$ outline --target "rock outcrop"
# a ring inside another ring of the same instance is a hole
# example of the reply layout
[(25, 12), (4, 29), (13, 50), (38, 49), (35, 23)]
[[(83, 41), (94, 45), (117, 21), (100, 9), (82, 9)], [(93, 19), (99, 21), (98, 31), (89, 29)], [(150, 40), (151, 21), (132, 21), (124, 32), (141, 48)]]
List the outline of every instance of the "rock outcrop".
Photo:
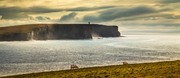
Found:
[(111, 26), (97, 25), (92, 25), (92, 33), (93, 33), (99, 36), (100, 37), (119, 37), (120, 36), (120, 32), (118, 30), (118, 26)]
[(23, 25), (7, 27), (0, 27), (0, 41), (20, 41), (37, 40), (46, 40), (63, 39), (92, 39), (94, 33), (100, 37), (118, 37), (120, 36), (120, 32), (118, 30), (118, 26), (109, 26), (94, 24), (31, 24), (29, 25)]

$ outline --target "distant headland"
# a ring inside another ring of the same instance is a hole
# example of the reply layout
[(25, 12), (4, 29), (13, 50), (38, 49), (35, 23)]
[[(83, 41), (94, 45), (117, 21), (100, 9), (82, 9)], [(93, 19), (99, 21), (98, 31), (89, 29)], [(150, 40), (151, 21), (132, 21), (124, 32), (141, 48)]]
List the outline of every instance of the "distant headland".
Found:
[(117, 37), (121, 36), (120, 32), (118, 30), (118, 26), (110, 26), (95, 24), (29, 24), (27, 25), (22, 25), (12, 26), (4, 27), (0, 27), (0, 41), (21, 41), (38, 40), (52, 40), (69, 39), (93, 39), (91, 38), (95, 36), (98, 37)]

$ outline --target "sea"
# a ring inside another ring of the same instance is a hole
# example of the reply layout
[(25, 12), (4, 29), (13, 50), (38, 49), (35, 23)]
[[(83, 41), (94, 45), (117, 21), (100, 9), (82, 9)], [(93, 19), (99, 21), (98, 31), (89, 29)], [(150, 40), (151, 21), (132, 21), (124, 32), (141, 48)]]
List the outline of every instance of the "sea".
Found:
[(51, 40), (39, 41), (35, 40), (29, 41), (8, 41), (10, 42), (2, 41), (0, 43), (0, 77), (5, 76), (21, 74), (32, 73), (51, 71), (65, 70), (69, 70), (70, 69), (70, 65), (74, 64), (78, 66), (80, 68), (92, 67), (97, 66), (120, 65), (122, 65), (122, 62), (128, 62), (129, 64), (146, 63), (165, 61), (180, 60), (180, 38), (179, 34), (156, 34), (150, 35), (142, 34), (140, 35), (123, 35), (123, 37), (107, 38), (97, 38), (95, 37), (91, 40)]

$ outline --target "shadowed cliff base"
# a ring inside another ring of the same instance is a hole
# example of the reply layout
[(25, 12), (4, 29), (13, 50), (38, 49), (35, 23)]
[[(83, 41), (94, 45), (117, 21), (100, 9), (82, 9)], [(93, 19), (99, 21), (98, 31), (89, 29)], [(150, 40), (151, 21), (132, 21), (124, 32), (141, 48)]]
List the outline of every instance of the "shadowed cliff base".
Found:
[(118, 26), (110, 26), (94, 24), (30, 24), (28, 25), (22, 25), (14, 26), (4, 27), (0, 27), (0, 41), (20, 41), (37, 40), (50, 40), (67, 39), (92, 39), (95, 33), (97, 37), (118, 37), (120, 36), (120, 32), (118, 30)]

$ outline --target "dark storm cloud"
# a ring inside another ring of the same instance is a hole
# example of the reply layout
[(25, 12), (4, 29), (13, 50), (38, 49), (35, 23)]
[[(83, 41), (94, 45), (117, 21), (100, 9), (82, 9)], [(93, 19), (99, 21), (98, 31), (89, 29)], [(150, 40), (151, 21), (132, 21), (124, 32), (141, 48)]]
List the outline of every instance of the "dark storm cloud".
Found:
[(46, 7), (42, 7), (38, 6), (40, 7), (30, 7), (28, 10), (28, 12), (37, 13), (49, 13), (54, 12), (65, 11), (62, 9), (55, 9)]
[(42, 21), (47, 21), (52, 19), (48, 17), (38, 16), (32, 19), (35, 19), (33, 20)]
[(75, 17), (77, 14), (73, 12), (74, 13), (71, 13), (67, 15), (62, 16), (60, 20), (61, 21), (70, 21), (74, 19), (75, 19)]
[(112, 8), (117, 6), (109, 6), (95, 7), (80, 7), (74, 8), (60, 9), (55, 9), (44, 7), (39, 7), (41, 6), (37, 7), (31, 7), (29, 10), (29, 12), (42, 13), (56, 12), (65, 11), (89, 11), (98, 10)]
[(76, 8), (62, 9), (57, 9), (45, 7), (40, 6), (38, 7), (23, 8), (17, 7), (0, 7), (0, 16), (2, 16), (2, 19), (17, 19), (24, 18), (28, 18), (29, 13), (30, 14), (34, 14), (47, 13), (55, 12), (68, 11), (88, 11), (97, 10), (111, 8), (115, 6), (110, 6), (96, 7), (80, 7)]
[(2, 16), (0, 16), (0, 21), (2, 18)]
[(35, 7), (27, 8), (13, 7), (0, 7), (0, 14), (2, 17), (2, 19), (15, 19), (28, 18), (29, 16), (27, 15), (32, 14), (42, 13), (57, 12), (62, 10), (54, 9), (47, 8), (41, 7)]
[(180, 27), (180, 23), (170, 22), (159, 22), (153, 21), (156, 23), (138, 23), (128, 24), (124, 24), (122, 25), (131, 26), (164, 26), (168, 27), (169, 26)]
[(0, 14), (2, 17), (2, 19), (8, 19), (15, 18), (13, 19), (20, 18), (27, 18), (28, 16), (28, 14), (24, 12), (27, 12), (27, 10), (22, 8), (16, 7), (0, 7)]
[(154, 20), (167, 19), (180, 19), (180, 15), (168, 14), (155, 13), (155, 14), (146, 15), (144, 16), (132, 17), (126, 18), (118, 19), (118, 21), (124, 21), (137, 20), (143, 20), (141, 19), (146, 20)]
[(129, 17), (142, 15), (147, 14), (155, 13), (160, 11), (162, 10), (157, 10), (154, 8), (146, 6), (137, 6), (139, 7), (127, 8), (114, 8), (99, 12), (101, 14), (98, 16), (86, 16), (82, 19), (87, 22), (88, 21), (92, 21), (96, 22), (94, 21), (100, 22), (107, 21), (116, 20), (114, 19)]

